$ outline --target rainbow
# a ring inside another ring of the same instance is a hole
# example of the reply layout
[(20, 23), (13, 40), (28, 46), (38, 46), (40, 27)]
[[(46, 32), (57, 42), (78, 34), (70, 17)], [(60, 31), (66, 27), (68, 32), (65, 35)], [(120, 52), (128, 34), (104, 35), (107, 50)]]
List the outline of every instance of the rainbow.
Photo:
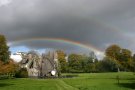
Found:
[[(53, 42), (57, 42), (73, 45), (78, 46), (82, 48), (83, 48), (97, 52), (102, 53), (103, 53), (105, 52), (96, 47), (91, 44), (82, 43), (80, 42), (67, 39), (63, 38), (58, 38), (44, 37), (35, 37), (37, 38), (33, 38), (19, 39), (9, 43), (9, 46), (13, 46), (19, 43), (27, 42), (34, 41), (43, 40)], [(127, 31), (123, 31), (117, 27), (110, 24), (102, 21), (100, 18), (94, 17), (90, 19), (102, 26), (105, 26), (109, 29), (107, 30), (112, 30), (117, 33), (121, 35), (121, 33), (125, 32)]]
[(8, 45), (12, 47), (13, 46), (19, 43), (27, 42), (34, 41), (43, 40), (53, 42), (58, 42), (66, 44), (69, 44), (81, 47), (82, 48), (83, 48), (97, 52), (103, 53), (103, 51), (97, 48), (92, 45), (88, 44), (85, 44), (75, 41), (62, 38), (47, 38), (41, 37), (43, 38), (36, 38), (24, 39), (20, 39), (12, 42), (8, 44)]
[[(19, 39), (9, 43), (8, 45), (11, 46), (13, 46), (19, 43), (27, 42), (39, 40), (43, 40), (53, 42), (59, 42), (67, 44), (69, 44), (81, 47), (81, 48), (85, 48), (89, 50), (91, 50), (97, 52), (103, 53), (105, 52), (96, 47), (91, 44), (87, 44), (76, 41), (71, 40), (63, 38), (51, 38), (47, 37), (49, 38), (44, 37), (40, 37), (38, 38), (33, 38)], [(125, 31), (123, 31), (118, 28), (114, 26), (109, 24), (109, 23), (104, 22), (101, 20), (100, 19), (100, 18), (95, 17), (97, 18), (94, 17), (90, 19), (97, 23), (103, 26), (105, 26), (111, 29), (111, 30), (115, 30), (113, 31), (119, 34), (123, 33)]]

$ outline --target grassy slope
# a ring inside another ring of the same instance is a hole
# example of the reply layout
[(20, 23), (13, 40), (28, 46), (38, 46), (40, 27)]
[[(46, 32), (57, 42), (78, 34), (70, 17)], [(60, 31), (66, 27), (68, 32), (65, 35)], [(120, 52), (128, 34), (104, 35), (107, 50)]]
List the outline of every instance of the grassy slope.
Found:
[[(78, 77), (63, 79), (31, 79), (18, 79), (4, 80), (0, 80), (0, 90), (130, 90), (135, 89), (135, 81), (134, 79), (135, 75), (132, 74), (134, 73), (102, 73), (96, 74), (92, 73), (90, 74), (79, 74), (79, 76)], [(116, 78), (117, 75), (121, 76), (120, 77), (120, 84), (118, 85)]]

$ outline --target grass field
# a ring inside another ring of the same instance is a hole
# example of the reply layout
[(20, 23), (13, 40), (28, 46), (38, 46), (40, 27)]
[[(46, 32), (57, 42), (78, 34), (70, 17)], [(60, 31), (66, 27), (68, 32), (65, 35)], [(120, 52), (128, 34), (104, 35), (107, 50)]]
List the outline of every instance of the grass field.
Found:
[[(0, 80), (0, 90), (135, 90), (135, 75), (132, 73), (120, 72), (122, 73), (99, 73), (81, 74), (71, 74), (68, 76), (77, 76), (72, 78), (54, 79), (16, 79)], [(119, 74), (120, 80), (118, 85), (118, 80), (116, 79)]]

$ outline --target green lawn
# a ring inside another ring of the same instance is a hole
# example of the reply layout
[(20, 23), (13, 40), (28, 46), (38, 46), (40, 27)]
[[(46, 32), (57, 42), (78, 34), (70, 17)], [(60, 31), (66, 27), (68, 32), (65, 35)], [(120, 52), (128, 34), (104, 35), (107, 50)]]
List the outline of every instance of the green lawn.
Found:
[[(77, 77), (70, 78), (58, 79), (14, 79), (4, 80), (0, 80), (0, 90), (135, 90), (135, 75), (133, 73), (129, 73), (124, 72), (120, 73), (99, 73), (81, 74), (71, 74), (68, 76), (72, 75)], [(120, 83), (118, 84), (116, 77), (118, 74), (120, 78)]]

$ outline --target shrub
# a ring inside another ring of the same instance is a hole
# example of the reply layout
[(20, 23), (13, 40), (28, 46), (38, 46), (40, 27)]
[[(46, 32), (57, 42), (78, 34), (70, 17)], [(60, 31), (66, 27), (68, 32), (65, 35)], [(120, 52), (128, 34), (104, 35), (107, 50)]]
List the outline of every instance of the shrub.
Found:
[(16, 72), (15, 77), (18, 78), (28, 78), (28, 74), (27, 69), (23, 68), (20, 69), (20, 70)]

